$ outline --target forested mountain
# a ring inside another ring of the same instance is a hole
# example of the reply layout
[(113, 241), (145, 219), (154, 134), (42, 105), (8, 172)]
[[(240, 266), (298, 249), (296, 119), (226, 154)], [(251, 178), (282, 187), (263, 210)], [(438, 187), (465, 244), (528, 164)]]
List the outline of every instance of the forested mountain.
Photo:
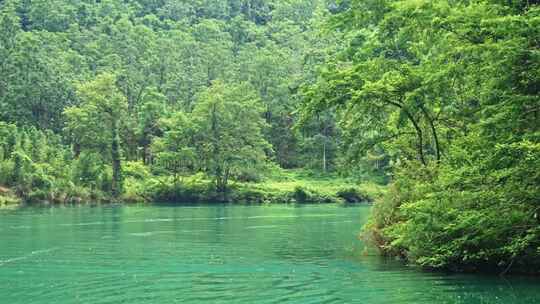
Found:
[(158, 119), (171, 111), (192, 111), (200, 94), (218, 80), (236, 84), (245, 83), (257, 93), (264, 108), (264, 116), (269, 125), (266, 136), (274, 146), (273, 158), (284, 167), (304, 165), (298, 153), (301, 149), (299, 136), (292, 131), (294, 104), (293, 93), (304, 80), (311, 77), (313, 64), (321, 60), (323, 50), (314, 31), (326, 6), (319, 1), (146, 1), (2, 1), (1, 56), (2, 60), (0, 101), (2, 121), (61, 132), (65, 126), (66, 117), (62, 113), (67, 107), (80, 105), (82, 99), (77, 93), (77, 86), (105, 73), (115, 74), (114, 83), (126, 100), (127, 106), (121, 128), (126, 159), (130, 160), (143, 159), (137, 149), (147, 150), (154, 132), (152, 118)]
[[(120, 195), (125, 166), (142, 166), (153, 175), (189, 175), (201, 172), (213, 178), (217, 188), (224, 188), (230, 179), (245, 181), (261, 179), (268, 167), (301, 168), (324, 172), (336, 170), (338, 155), (339, 131), (330, 112), (312, 119), (295, 129), (300, 85), (315, 81), (317, 65), (340, 44), (330, 35), (323, 36), (319, 32), (332, 4), (320, 0), (262, 1), (255, 0), (211, 1), (13, 1), (1, 1), (0, 66), (0, 118), (4, 134), (0, 183), (18, 188), (19, 192), (26, 193), (37, 184), (45, 184), (62, 192), (79, 187)], [(24, 173), (19, 177), (11, 173), (15, 167)]]

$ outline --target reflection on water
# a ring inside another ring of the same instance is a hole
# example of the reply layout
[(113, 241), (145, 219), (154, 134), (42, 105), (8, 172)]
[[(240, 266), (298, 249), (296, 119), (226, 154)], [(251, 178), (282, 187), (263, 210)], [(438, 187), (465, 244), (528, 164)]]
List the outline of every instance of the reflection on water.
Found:
[(357, 239), (358, 230), (369, 214), (369, 207), (344, 208), (332, 205), (320, 206), (271, 206), (105, 207), (32, 208), (0, 211), (0, 303), (260, 303), (475, 303), (540, 303), (540, 279), (524, 277), (503, 278), (486, 276), (421, 273), (395, 262), (361, 254), (364, 245)]

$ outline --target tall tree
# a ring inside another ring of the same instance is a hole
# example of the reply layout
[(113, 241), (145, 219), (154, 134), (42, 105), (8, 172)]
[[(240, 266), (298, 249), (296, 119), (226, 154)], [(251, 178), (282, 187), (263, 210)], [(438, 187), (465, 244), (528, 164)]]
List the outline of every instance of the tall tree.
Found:
[(77, 93), (81, 101), (81, 105), (68, 108), (64, 112), (67, 119), (67, 130), (70, 134), (77, 154), (79, 149), (96, 149), (108, 152), (106, 158), (110, 160), (113, 174), (111, 185), (111, 189), (113, 196), (118, 197), (122, 192), (122, 174), (121, 147), (120, 136), (122, 120), (126, 116), (127, 104), (126, 97), (122, 94), (116, 85), (116, 77), (111, 74), (101, 74), (91, 81), (81, 84), (78, 88)]
[(192, 121), (182, 112), (176, 112), (168, 118), (161, 119), (159, 123), (164, 132), (163, 136), (155, 140), (152, 145), (152, 150), (156, 155), (156, 166), (161, 169), (164, 169), (167, 173), (172, 174), (175, 186), (178, 187), (181, 177), (195, 172), (197, 155), (195, 149), (195, 142), (196, 131)]
[(263, 109), (256, 93), (248, 84), (225, 84), (219, 81), (214, 83), (209, 89), (201, 94), (193, 112), (194, 123), (199, 132), (197, 143), (197, 148), (203, 160), (203, 168), (213, 179), (217, 190), (225, 193), (230, 179), (241, 175), (248, 170), (256, 170), (261, 169), (266, 161), (266, 154), (271, 148), (263, 136), (263, 129), (266, 125), (262, 116)]

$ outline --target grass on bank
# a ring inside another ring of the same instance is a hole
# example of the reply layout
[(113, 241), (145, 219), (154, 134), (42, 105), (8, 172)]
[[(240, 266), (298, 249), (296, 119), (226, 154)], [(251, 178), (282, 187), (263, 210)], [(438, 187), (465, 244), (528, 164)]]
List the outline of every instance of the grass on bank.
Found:
[(370, 202), (382, 196), (386, 187), (367, 181), (361, 182), (351, 178), (345, 178), (335, 174), (325, 174), (300, 169), (294, 170), (285, 170), (278, 168), (272, 168), (258, 179), (251, 182), (231, 181), (225, 193), (216, 191), (211, 179), (201, 173), (182, 177), (175, 181), (172, 176), (163, 174), (156, 174), (148, 167), (138, 162), (127, 162), (123, 168), (124, 182), (124, 192), (119, 198), (113, 199), (107, 190), (99, 183), (93, 187), (84, 187), (62, 179), (48, 179), (44, 182), (36, 182), (36, 178), (33, 174), (30, 182), (0, 188), (0, 206), (17, 205), (21, 203), (36, 204), (74, 204), (115, 202), (128, 203), (151, 203), (155, 202), (172, 203), (206, 203), (217, 202), (251, 204), (290, 203), (355, 203)]
[(366, 182), (360, 183), (352, 179), (345, 178), (332, 174), (316, 174), (312, 172), (303, 170), (284, 170), (280, 169), (257, 182), (231, 182), (226, 193), (217, 193), (212, 186), (211, 180), (200, 174), (184, 177), (175, 183), (172, 177), (155, 177), (145, 174), (129, 175), (126, 179), (123, 200), (129, 202), (152, 201), (181, 203), (186, 202), (192, 203), (197, 202), (219, 202), (253, 204), (270, 203), (353, 203), (370, 202), (384, 194), (385, 187), (374, 183)]
[(10, 189), (4, 187), (0, 187), (0, 208), (16, 205), (18, 205), (21, 203), (21, 199), (16, 196)]
[(283, 170), (279, 175), (271, 176), (264, 181), (259, 183), (253, 183), (241, 184), (247, 189), (255, 189), (269, 193), (279, 193), (291, 196), (299, 203), (306, 202), (320, 203), (322, 202), (349, 203), (370, 202), (379, 197), (384, 193), (384, 187), (370, 182), (365, 182), (361, 183), (352, 179), (340, 177), (334, 174), (319, 174), (308, 171), (300, 170)]

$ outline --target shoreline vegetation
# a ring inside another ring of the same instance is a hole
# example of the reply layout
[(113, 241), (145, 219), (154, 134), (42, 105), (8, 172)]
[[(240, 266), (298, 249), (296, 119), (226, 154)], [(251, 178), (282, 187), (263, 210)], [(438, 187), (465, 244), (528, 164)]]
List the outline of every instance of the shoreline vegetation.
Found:
[(10, 189), (3, 187), (0, 186), (0, 208), (17, 206), (22, 204), (22, 202), (21, 198), (15, 195)]
[(345, 204), (371, 204), (377, 199), (381, 198), (385, 191), (386, 187), (372, 182), (364, 183), (358, 183), (352, 180), (331, 175), (325, 176), (315, 175), (309, 172), (296, 170), (283, 170), (278, 178), (274, 176), (260, 182), (240, 183), (232, 183), (225, 192), (217, 192), (210, 181), (201, 176), (192, 176), (184, 177), (181, 183), (175, 183), (172, 178), (147, 177), (143, 179), (129, 176), (129, 184), (122, 195), (116, 198), (101, 191), (82, 189), (78, 192), (45, 192), (38, 189), (18, 194), (14, 190), (4, 187), (0, 187), (0, 207), (11, 207), (21, 205), (40, 205), (93, 204), (122, 203), (126, 204), (139, 203), (169, 203), (179, 205), (197, 203), (267, 204), (322, 204), (326, 203)]
[(392, 178), (386, 195), (374, 205), (369, 223), (364, 228), (364, 238), (378, 248), (381, 254), (399, 258), (425, 269), (453, 272), (527, 273), (540, 275), (540, 59), (538, 49), (540, 8), (537, 2), (523, 1), (370, 1), (355, 0), (348, 2), (347, 9), (331, 17), (326, 30), (341, 34), (348, 45), (327, 63), (317, 82), (305, 89), (306, 101), (301, 111), (306, 119), (324, 111), (335, 111), (343, 128), (349, 152), (363, 155), (377, 149), (389, 157)]

